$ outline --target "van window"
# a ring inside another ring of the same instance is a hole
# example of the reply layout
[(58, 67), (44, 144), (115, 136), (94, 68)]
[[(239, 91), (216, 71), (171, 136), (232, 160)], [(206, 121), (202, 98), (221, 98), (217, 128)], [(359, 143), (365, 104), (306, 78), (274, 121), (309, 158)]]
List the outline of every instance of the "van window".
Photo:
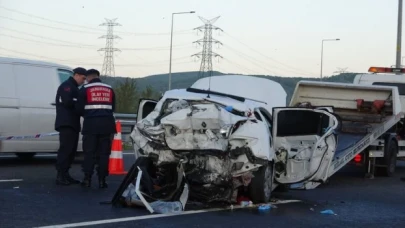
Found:
[(396, 86), (398, 89), (399, 95), (405, 95), (405, 84), (401, 83), (397, 83), (381, 82), (375, 82), (371, 85), (375, 85), (390, 86)]
[(66, 70), (58, 69), (58, 73), (59, 79), (60, 84), (67, 80), (69, 77), (73, 76), (73, 72), (71, 71)]

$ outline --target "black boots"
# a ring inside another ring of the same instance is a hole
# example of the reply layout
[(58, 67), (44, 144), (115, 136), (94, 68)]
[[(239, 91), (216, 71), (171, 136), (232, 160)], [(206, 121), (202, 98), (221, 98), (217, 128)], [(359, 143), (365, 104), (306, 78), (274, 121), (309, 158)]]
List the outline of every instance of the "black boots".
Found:
[(55, 181), (57, 185), (62, 185), (66, 186), (71, 184), (70, 183), (69, 181), (63, 173), (59, 172), (58, 172), (57, 176), (56, 181)]
[[(85, 175), (85, 176), (81, 184), (84, 187), (91, 187), (91, 176), (89, 175)], [(104, 177), (100, 177), (98, 178), (99, 182), (99, 187), (100, 189), (107, 188), (108, 188), (108, 184), (106, 182), (106, 178)]]
[(88, 175), (86, 174), (81, 184), (81, 186), (86, 187), (90, 187), (91, 185), (91, 175)]
[(56, 181), (55, 181), (57, 185), (64, 185), (66, 186), (72, 184), (78, 184), (81, 182), (77, 180), (76, 180), (70, 176), (71, 175), (67, 172), (58, 172), (57, 176)]
[(105, 177), (99, 177), (99, 187), (100, 189), (104, 188), (108, 188), (108, 184), (106, 182)]
[(72, 178), (68, 172), (66, 172), (65, 176), (68, 181), (72, 184), (80, 184), (80, 181), (73, 178)]

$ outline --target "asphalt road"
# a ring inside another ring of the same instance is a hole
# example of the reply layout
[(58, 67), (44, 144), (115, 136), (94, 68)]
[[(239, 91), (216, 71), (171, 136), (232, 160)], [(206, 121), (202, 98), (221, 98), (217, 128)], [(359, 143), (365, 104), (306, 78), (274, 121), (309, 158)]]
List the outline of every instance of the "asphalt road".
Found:
[[(264, 213), (259, 213), (257, 209), (248, 208), (229, 210), (220, 208), (216, 211), (201, 211), (188, 209), (184, 215), (178, 215), (167, 217), (161, 214), (150, 214), (146, 209), (136, 208), (113, 208), (109, 205), (102, 205), (98, 202), (111, 200), (112, 197), (124, 176), (110, 176), (108, 180), (110, 185), (108, 189), (100, 190), (96, 188), (96, 180), (92, 189), (83, 189), (78, 186), (61, 187), (54, 184), (55, 172), (54, 166), (55, 156), (37, 156), (31, 161), (24, 161), (12, 156), (0, 156), (0, 227), (37, 227), (70, 224), (64, 227), (83, 227), (77, 223), (88, 222), (94, 227), (403, 227), (405, 222), (405, 183), (399, 180), (399, 176), (405, 176), (405, 166), (401, 162), (395, 177), (377, 177), (373, 180), (363, 179), (361, 169), (349, 167), (332, 177), (329, 184), (321, 186), (313, 190), (273, 193), (274, 197), (285, 203)], [(73, 167), (72, 176), (82, 179), (79, 161)], [(132, 154), (124, 156), (126, 171), (134, 160)], [(328, 209), (332, 210), (337, 215), (326, 215), (319, 212)], [(299, 200), (299, 202), (289, 202), (284, 200)]]

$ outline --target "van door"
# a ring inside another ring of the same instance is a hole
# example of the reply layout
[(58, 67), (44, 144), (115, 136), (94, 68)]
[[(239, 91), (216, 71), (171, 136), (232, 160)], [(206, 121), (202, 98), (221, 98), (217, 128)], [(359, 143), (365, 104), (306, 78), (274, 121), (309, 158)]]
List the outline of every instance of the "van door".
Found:
[[(12, 65), (7, 63), (0, 63), (0, 136), (3, 135), (3, 136), (20, 135), (20, 119), (19, 100), (17, 95), (16, 86)], [(18, 144), (18, 141), (12, 140), (10, 141), (0, 141), (0, 152), (16, 152), (15, 144)]]
[[(16, 83), (18, 86), (18, 94), (20, 99), (21, 113), (20, 130), (23, 135), (31, 135), (41, 133), (48, 133), (55, 132), (54, 127), (56, 113), (55, 106), (53, 105), (57, 89), (60, 83), (57, 70), (56, 68), (44, 65), (17, 64), (13, 66), (13, 70), (16, 77)], [(19, 140), (19, 150), (25, 152), (56, 152), (59, 146), (58, 136), (45, 137), (36, 139)]]
[(329, 175), (327, 175), (337, 144), (336, 136), (333, 133), (338, 126), (338, 119), (331, 113), (326, 110), (322, 110), (317, 107), (316, 109), (306, 108), (273, 108), (273, 138), (274, 148), (276, 152), (275, 179), (280, 183), (287, 184), (291, 184), (310, 181), (325, 181)]

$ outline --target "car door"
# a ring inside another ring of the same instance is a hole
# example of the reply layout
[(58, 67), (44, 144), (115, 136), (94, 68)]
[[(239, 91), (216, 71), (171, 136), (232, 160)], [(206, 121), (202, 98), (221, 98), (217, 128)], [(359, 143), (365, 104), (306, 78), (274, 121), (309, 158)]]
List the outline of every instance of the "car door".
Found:
[(338, 126), (338, 119), (327, 109), (323, 109), (318, 107), (314, 109), (310, 108), (273, 108), (273, 124), (272, 128), (273, 134), (273, 144), (276, 152), (275, 179), (280, 183), (287, 184), (291, 184), (312, 181), (326, 181), (330, 165), (333, 158), (336, 147), (336, 137), (333, 133)]
[(143, 119), (155, 109), (157, 102), (158, 101), (147, 99), (141, 99), (138, 106), (137, 117), (137, 122), (138, 122)]

